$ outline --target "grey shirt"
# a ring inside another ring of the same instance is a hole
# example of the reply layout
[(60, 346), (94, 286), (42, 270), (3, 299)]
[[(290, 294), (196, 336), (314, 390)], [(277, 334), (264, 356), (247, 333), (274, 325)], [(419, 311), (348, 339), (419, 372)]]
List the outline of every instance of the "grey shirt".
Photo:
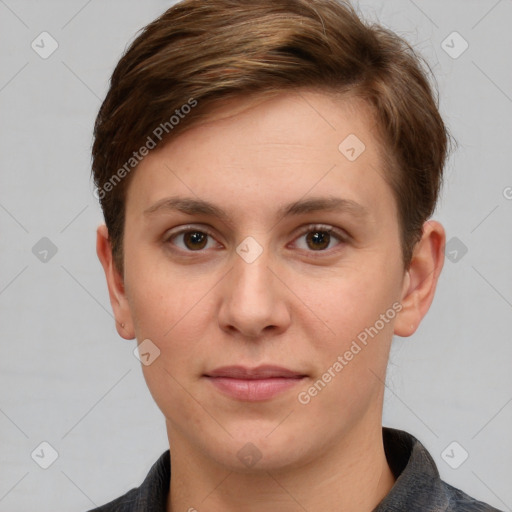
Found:
[[(424, 446), (413, 436), (407, 432), (383, 426), (383, 438), (385, 453), (390, 467), (396, 478), (396, 482), (388, 494), (372, 512), (500, 512), (499, 510), (472, 498), (462, 491), (442, 481), (434, 461)], [(170, 451), (166, 450), (154, 464), (140, 487), (132, 489), (122, 496), (90, 512), (165, 512), (171, 474)]]

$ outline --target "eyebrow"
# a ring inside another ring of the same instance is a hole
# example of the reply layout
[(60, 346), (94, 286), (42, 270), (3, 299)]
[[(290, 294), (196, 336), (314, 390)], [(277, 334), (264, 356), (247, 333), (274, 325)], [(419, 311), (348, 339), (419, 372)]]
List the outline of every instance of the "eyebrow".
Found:
[[(349, 199), (334, 197), (314, 197), (307, 199), (302, 199), (285, 205), (278, 210), (276, 214), (278, 218), (293, 216), (322, 211), (330, 211), (343, 213), (347, 213), (357, 218), (363, 219), (369, 215), (369, 210), (361, 204)], [(228, 214), (219, 207), (207, 201), (195, 198), (181, 197), (174, 196), (162, 199), (158, 201), (144, 211), (144, 215), (149, 216), (159, 212), (178, 211), (190, 215), (199, 215), (201, 214), (218, 218), (230, 225), (230, 219)]]

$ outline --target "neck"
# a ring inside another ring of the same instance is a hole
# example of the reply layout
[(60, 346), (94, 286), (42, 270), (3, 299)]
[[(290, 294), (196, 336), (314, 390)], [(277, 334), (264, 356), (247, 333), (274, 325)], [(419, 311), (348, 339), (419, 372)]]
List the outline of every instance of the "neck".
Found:
[(356, 427), (335, 446), (331, 445), (314, 459), (300, 466), (243, 473), (221, 466), (194, 450), (187, 443), (186, 439), (168, 425), (170, 443), (172, 474), (166, 512), (189, 511), (227, 512), (243, 510), (249, 512), (257, 512), (278, 509), (283, 512), (295, 512), (299, 510), (330, 512), (344, 511), (349, 512), (371, 512), (390, 491), (395, 481), (385, 456), (382, 437), (382, 428), (379, 424), (372, 428)]

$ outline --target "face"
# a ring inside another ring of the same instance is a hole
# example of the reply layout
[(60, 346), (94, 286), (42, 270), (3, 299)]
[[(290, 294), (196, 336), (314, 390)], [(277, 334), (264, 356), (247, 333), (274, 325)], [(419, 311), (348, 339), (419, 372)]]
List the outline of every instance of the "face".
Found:
[(392, 335), (403, 314), (401, 303), (410, 281), (402, 265), (397, 205), (386, 179), (371, 116), (364, 104), (355, 99), (342, 100), (305, 90), (258, 102), (230, 101), (218, 114), (149, 154), (138, 166), (127, 194), (124, 246), (125, 266), (122, 304), (116, 314), (140, 343), (144, 342), (150, 363), (142, 368), (151, 393), (165, 417), (170, 441), (226, 467), (241, 470), (248, 467), (246, 455), (259, 458), (257, 468), (272, 469), (305, 463), (325, 453), (334, 453), (344, 444), (380, 424), (384, 377)]

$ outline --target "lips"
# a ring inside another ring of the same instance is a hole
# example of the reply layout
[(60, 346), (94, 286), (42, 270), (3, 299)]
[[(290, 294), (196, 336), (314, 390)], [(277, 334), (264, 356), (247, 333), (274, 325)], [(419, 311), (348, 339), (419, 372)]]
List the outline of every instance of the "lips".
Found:
[(229, 366), (218, 368), (207, 373), (206, 376), (211, 377), (220, 377), (252, 380), (274, 378), (297, 378), (304, 377), (305, 375), (288, 369), (276, 366), (266, 365), (250, 369), (242, 366)]
[(308, 377), (305, 374), (281, 367), (275, 366), (266, 365), (253, 368), (248, 368), (241, 366), (231, 366), (221, 367), (209, 372), (203, 376), (219, 391), (223, 394), (235, 399), (245, 401), (259, 401), (268, 400), (294, 387), (301, 382), (303, 378)]

